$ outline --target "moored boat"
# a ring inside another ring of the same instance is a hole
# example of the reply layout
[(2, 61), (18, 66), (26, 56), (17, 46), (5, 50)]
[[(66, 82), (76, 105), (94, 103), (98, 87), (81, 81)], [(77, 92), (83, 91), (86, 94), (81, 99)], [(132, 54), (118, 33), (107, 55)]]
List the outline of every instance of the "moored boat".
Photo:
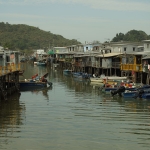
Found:
[(69, 76), (73, 75), (72, 74), (72, 70), (65, 69), (64, 71), (63, 69), (63, 74)]
[(90, 81), (92, 82), (103, 83), (104, 80), (102, 78), (94, 77), (90, 77)]
[(48, 73), (44, 74), (43, 76), (39, 77), (38, 74), (32, 76), (32, 79), (28, 79), (22, 80), (19, 81), (20, 89), (20, 90), (27, 89), (27, 87), (30, 91), (30, 89), (34, 89), (35, 87), (35, 89), (39, 88), (37, 89), (46, 87), (51, 86), (52, 86), (52, 82), (47, 81), (47, 79), (46, 79), (48, 75)]
[(73, 72), (72, 75), (74, 78), (86, 79), (90, 79), (90, 77), (91, 75), (86, 73), (78, 72)]
[(46, 62), (44, 61), (39, 61), (35, 64), (38, 66), (46, 66)]
[(137, 98), (150, 99), (150, 86), (148, 85), (144, 86), (143, 86), (139, 88), (136, 88), (132, 90), (129, 89), (131, 88), (126, 88), (123, 86), (120, 87), (116, 90), (111, 91), (111, 95), (113, 96), (117, 94), (119, 94), (119, 95), (124, 97), (122, 98)]

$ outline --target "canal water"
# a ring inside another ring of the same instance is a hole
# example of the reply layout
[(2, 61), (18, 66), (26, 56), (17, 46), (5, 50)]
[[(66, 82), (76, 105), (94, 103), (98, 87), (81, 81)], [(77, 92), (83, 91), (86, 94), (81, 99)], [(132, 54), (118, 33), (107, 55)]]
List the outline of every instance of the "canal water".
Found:
[(109, 150), (107, 149), (116, 150), (150, 150), (150, 102), (145, 100), (133, 99), (124, 99), (117, 97), (113, 98), (109, 95), (106, 95), (98, 90), (97, 86), (92, 85), (88, 82), (75, 80), (71, 77), (64, 76), (62, 70), (55, 70), (49, 67), (40, 67), (29, 64), (25, 64), (22, 66), (25, 71), (24, 75), (21, 79), (29, 78), (37, 73), (41, 75), (47, 72), (49, 73), (48, 80), (53, 83), (53, 87), (40, 90), (26, 91), (22, 91), (20, 96), (15, 94), (9, 98), (9, 101), (5, 102), (0, 102), (0, 150)]

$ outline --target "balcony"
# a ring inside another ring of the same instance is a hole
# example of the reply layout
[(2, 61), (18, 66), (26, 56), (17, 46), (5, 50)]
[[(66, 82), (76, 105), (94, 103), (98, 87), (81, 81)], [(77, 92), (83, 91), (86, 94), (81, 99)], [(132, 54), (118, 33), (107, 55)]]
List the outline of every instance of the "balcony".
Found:
[(101, 65), (100, 62), (96, 62), (96, 68), (98, 68), (102, 67), (102, 63)]
[(143, 71), (142, 66), (142, 64), (121, 64), (121, 70), (127, 71), (131, 71), (142, 72)]
[(58, 60), (62, 62), (66, 61), (65, 60), (65, 58), (59, 58)]
[(65, 62), (71, 63), (72, 62), (72, 58), (65, 58)]
[(120, 68), (120, 64), (121, 66), (120, 62), (112, 62), (112, 67), (115, 68)]
[(85, 65), (88, 66), (92, 67), (90, 66), (92, 66), (92, 62), (91, 61), (87, 61)]

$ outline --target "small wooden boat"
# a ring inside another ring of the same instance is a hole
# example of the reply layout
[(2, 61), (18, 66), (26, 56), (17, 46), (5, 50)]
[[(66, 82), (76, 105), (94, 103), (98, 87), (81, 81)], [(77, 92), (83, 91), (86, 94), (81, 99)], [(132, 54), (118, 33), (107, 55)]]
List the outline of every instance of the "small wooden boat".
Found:
[(115, 76), (101, 76), (102, 79), (113, 80), (127, 80), (127, 77), (123, 77)]
[(102, 78), (94, 77), (90, 77), (90, 81), (92, 82), (103, 83), (104, 80)]
[[(118, 87), (111, 88), (107, 87), (109, 88), (105, 87), (102, 91), (106, 93), (107, 94), (111, 93), (111, 91), (114, 91), (118, 89)], [(132, 91), (136, 91), (136, 88), (134, 87), (130, 88), (125, 88), (125, 90), (127, 90), (131, 92)]]
[(72, 75), (74, 78), (86, 79), (90, 79), (90, 74), (79, 72), (73, 72)]
[(118, 82), (122, 81), (120, 80), (125, 80), (128, 78), (126, 77), (110, 76), (111, 77), (107, 76), (101, 76), (99, 77), (90, 77), (90, 81), (93, 82), (97, 82), (106, 83), (110, 82), (108, 83), (112, 82), (113, 83), (117, 81)]
[(19, 81), (20, 89), (21, 91), (24, 90), (28, 89), (29, 90), (45, 88), (45, 87), (52, 86), (52, 83), (50, 82), (45, 82), (39, 81), (27, 80), (27, 79), (23, 81)]
[(114, 91), (118, 89), (118, 87), (124, 86), (127, 90), (132, 91), (136, 89), (136, 87), (133, 82), (128, 82), (130, 83), (125, 82), (121, 82), (115, 81), (117, 82), (113, 81), (108, 81), (106, 82), (108, 83), (104, 82), (104, 85), (100, 87), (100, 90), (107, 93), (108, 94), (112, 91)]
[(137, 98), (150, 99), (150, 91), (149, 91), (146, 93), (144, 93), (139, 96), (137, 91), (128, 91), (123, 93), (122, 94), (123, 98)]
[(73, 75), (72, 74), (72, 70), (65, 69), (64, 71), (63, 69), (63, 74), (69, 76)]
[(125, 88), (124, 86), (120, 86), (118, 89), (111, 91), (111, 95), (113, 96), (118, 94), (119, 95), (124, 97), (125, 98), (139, 98), (150, 99), (150, 87), (148, 84), (147, 86), (143, 86), (139, 88), (137, 88), (130, 90), (130, 88)]
[(46, 62), (44, 61), (39, 61), (35, 64), (38, 66), (46, 66)]
[(33, 79), (29, 79), (21, 80), (19, 82), (20, 86), (20, 90), (22, 90), (28, 88), (29, 90), (32, 89), (42, 88), (50, 86), (52, 86), (52, 82), (46, 81), (48, 80), (44, 79), (48, 77), (48, 73), (46, 73), (41, 77), (39, 77), (38, 74), (33, 75), (32, 78)]
[(45, 62), (47, 61), (41, 60), (37, 61), (34, 61), (34, 65), (41, 66), (46, 66), (47, 63)]

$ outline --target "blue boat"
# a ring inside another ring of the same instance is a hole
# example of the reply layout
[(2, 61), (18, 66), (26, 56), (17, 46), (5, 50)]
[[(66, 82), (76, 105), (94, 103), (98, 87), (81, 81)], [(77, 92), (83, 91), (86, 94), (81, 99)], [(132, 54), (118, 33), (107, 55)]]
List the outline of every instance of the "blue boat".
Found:
[[(103, 87), (102, 90), (103, 92), (110, 93), (112, 91), (114, 91), (118, 89), (118, 87), (113, 87), (115, 88), (109, 87)], [(132, 90), (134, 94), (134, 90), (135, 91), (139, 88), (135, 87), (130, 87), (132, 88), (125, 88), (125, 90), (127, 90), (131, 92)], [(145, 89), (149, 89), (150, 87), (150, 85), (144, 85), (140, 88)], [(130, 92), (130, 94), (131, 94), (131, 93)]]
[[(109, 88), (106, 87), (102, 89), (103, 92), (110, 93), (112, 91), (114, 91), (118, 89), (118, 87), (111, 88), (107, 87)], [(134, 91), (138, 88), (127, 88), (124, 90)]]
[(147, 94), (143, 94), (142, 97), (144, 99), (150, 99), (150, 93), (145, 93)]
[[(135, 88), (137, 89), (131, 91), (131, 90), (128, 89), (128, 90), (124, 87), (123, 86), (119, 88), (118, 89), (111, 92), (112, 95), (120, 94), (125, 98), (137, 98), (150, 99), (150, 86), (149, 85), (145, 85), (139, 88)], [(122, 89), (124, 88), (124, 90), (120, 92), (119, 89), (123, 88)]]
[(63, 74), (69, 76), (73, 75), (72, 74), (72, 70), (65, 69), (64, 71), (63, 69)]
[(29, 90), (40, 89), (48, 87), (51, 87), (52, 85), (52, 83), (47, 81), (47, 82), (36, 81), (30, 80), (31, 81), (24, 80), (26, 81), (19, 81), (20, 91)]
[(31, 90), (36, 89), (44, 88), (49, 86), (53, 86), (51, 85), (53, 84), (45, 79), (46, 77), (47, 79), (48, 73), (45, 74), (41, 77), (37, 76), (39, 75), (37, 74), (33, 76), (32, 75), (32, 79), (27, 79), (20, 81), (19, 82), (20, 89), (21, 91), (25, 89)]
[(46, 66), (46, 62), (44, 61), (39, 61), (35, 64), (38, 66)]
[(137, 93), (137, 91), (129, 91), (127, 92), (123, 92), (122, 95), (124, 98), (134, 98)]
[(90, 79), (91, 75), (86, 73), (78, 72), (73, 72), (72, 75), (74, 78), (86, 79)]

